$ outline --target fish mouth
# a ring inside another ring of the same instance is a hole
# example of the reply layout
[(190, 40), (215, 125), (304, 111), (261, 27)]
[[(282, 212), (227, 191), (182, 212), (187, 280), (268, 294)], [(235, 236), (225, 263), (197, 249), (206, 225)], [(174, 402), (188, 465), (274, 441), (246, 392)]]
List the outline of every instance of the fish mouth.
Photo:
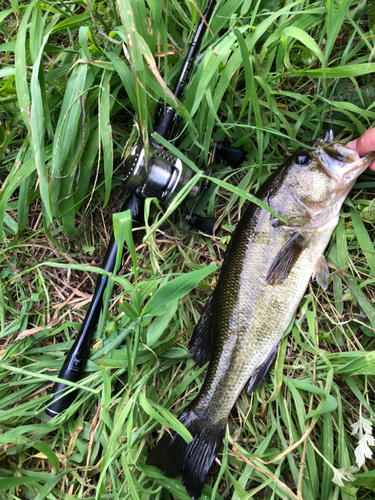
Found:
[(364, 172), (375, 158), (375, 153), (371, 153), (371, 154), (361, 158), (356, 151), (337, 143), (322, 148), (318, 150), (318, 156), (321, 163), (330, 177), (334, 178), (342, 188), (351, 187), (359, 175)]
[(345, 184), (354, 184), (358, 176), (366, 170), (375, 158), (375, 153), (362, 158), (360, 158), (356, 161), (352, 163), (348, 163), (346, 166), (341, 168), (340, 172), (342, 179)]
[(316, 139), (315, 143), (317, 147), (318, 156), (321, 163), (330, 177), (334, 178), (342, 188), (353, 185), (357, 177), (368, 168), (371, 162), (375, 160), (375, 152), (361, 158), (356, 151), (339, 143), (333, 143), (334, 139), (334, 134), (332, 128)]

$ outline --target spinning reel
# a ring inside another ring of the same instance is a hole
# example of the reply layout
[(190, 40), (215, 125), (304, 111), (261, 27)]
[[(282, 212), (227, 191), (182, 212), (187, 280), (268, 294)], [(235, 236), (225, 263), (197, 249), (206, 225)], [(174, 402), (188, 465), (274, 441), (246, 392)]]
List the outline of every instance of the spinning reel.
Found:
[[(163, 206), (168, 206), (181, 190), (191, 180), (195, 173), (187, 163), (171, 153), (154, 139), (149, 146), (147, 158), (143, 142), (137, 143), (126, 160), (123, 177), (124, 187), (128, 189), (128, 195), (120, 211), (131, 210), (133, 227), (142, 225), (144, 218), (144, 199), (149, 198), (156, 198)], [(54, 416), (62, 412), (70, 406), (77, 395), (77, 391), (68, 386), (63, 381), (76, 382), (82, 378), (89, 352), (91, 339), (96, 327), (103, 302), (103, 296), (109, 276), (99, 274), (93, 297), (75, 342), (68, 354), (58, 376), (62, 381), (54, 384), (51, 391), (52, 397), (46, 412), (49, 416)], [(181, 96), (192, 62), (198, 51), (206, 25), (206, 20), (201, 20), (174, 88), (173, 92), (177, 99)], [(154, 129), (159, 135), (168, 140), (171, 138), (177, 115), (175, 111), (171, 106), (167, 106), (164, 112), (159, 114)], [(212, 156), (217, 154), (233, 167), (238, 166), (245, 158), (245, 153), (240, 149), (229, 147), (221, 143), (215, 143)], [(101, 267), (109, 273), (113, 271), (117, 256), (118, 248), (113, 233)], [(189, 223), (208, 234), (212, 234), (215, 219), (207, 219), (191, 212), (186, 218)], [(204, 19), (209, 19), (214, 7), (214, 0), (210, 0), (204, 15)], [(194, 186), (188, 195), (189, 199), (195, 197), (199, 190), (198, 186)], [(195, 163), (196, 159), (184, 152), (186, 156)], [(207, 189), (207, 182), (202, 189)]]

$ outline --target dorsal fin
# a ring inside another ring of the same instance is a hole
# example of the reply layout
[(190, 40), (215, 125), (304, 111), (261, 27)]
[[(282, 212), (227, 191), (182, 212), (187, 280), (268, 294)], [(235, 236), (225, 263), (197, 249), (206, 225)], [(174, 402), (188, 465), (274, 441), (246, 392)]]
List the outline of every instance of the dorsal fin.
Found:
[(191, 339), (189, 345), (190, 354), (199, 366), (202, 366), (209, 361), (213, 344), (212, 340), (211, 327), (213, 315), (212, 308), (214, 292), (209, 298), (205, 306), (200, 319), (195, 328)]

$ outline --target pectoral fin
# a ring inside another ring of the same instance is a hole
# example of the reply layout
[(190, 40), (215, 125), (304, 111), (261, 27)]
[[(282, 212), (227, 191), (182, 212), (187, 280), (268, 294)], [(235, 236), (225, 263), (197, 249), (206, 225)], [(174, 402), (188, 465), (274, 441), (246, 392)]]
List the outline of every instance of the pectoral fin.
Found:
[(195, 328), (191, 339), (189, 345), (190, 354), (199, 366), (203, 366), (210, 358), (212, 347), (212, 343), (211, 326), (213, 314), (213, 299), (214, 293), (209, 298), (205, 306), (200, 319)]
[(294, 233), (291, 238), (281, 249), (277, 254), (268, 271), (266, 277), (266, 282), (272, 285), (282, 284), (288, 276), (290, 272), (303, 250), (306, 246), (303, 237), (298, 233)]
[(324, 256), (325, 255), (322, 255), (317, 262), (313, 271), (312, 278), (316, 278), (316, 280), (321, 287), (325, 290), (328, 288), (329, 274), (329, 270), (327, 262)]
[(269, 372), (271, 367), (275, 360), (277, 355), (279, 344), (277, 344), (270, 352), (267, 357), (262, 364), (258, 367), (249, 380), (249, 384), (247, 390), (248, 393), (252, 393), (261, 382), (262, 382)]

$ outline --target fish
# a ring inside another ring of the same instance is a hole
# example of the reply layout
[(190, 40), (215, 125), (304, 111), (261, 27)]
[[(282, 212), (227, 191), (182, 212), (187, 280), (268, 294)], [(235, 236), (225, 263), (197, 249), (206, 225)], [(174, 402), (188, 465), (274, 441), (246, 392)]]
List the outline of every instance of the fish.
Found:
[(207, 302), (193, 333), (189, 348), (193, 359), (201, 366), (210, 361), (205, 379), (198, 395), (181, 413), (179, 420), (191, 433), (193, 441), (188, 444), (177, 432), (166, 433), (149, 453), (146, 464), (158, 467), (166, 477), (182, 477), (182, 482), (192, 500), (199, 500), (208, 473), (222, 443), (229, 414), (244, 386), (251, 393), (264, 380), (276, 358), (280, 342), (294, 316), (311, 278), (315, 278), (324, 289), (328, 288), (329, 269), (323, 253), (338, 222), (341, 206), (357, 178), (375, 158), (375, 153), (362, 158), (353, 150), (333, 141), (333, 132), (329, 131), (312, 142), (308, 148), (300, 148), (265, 181), (257, 196), (282, 217), (277, 217), (258, 205), (250, 204), (237, 225), (227, 249), (216, 287)]

